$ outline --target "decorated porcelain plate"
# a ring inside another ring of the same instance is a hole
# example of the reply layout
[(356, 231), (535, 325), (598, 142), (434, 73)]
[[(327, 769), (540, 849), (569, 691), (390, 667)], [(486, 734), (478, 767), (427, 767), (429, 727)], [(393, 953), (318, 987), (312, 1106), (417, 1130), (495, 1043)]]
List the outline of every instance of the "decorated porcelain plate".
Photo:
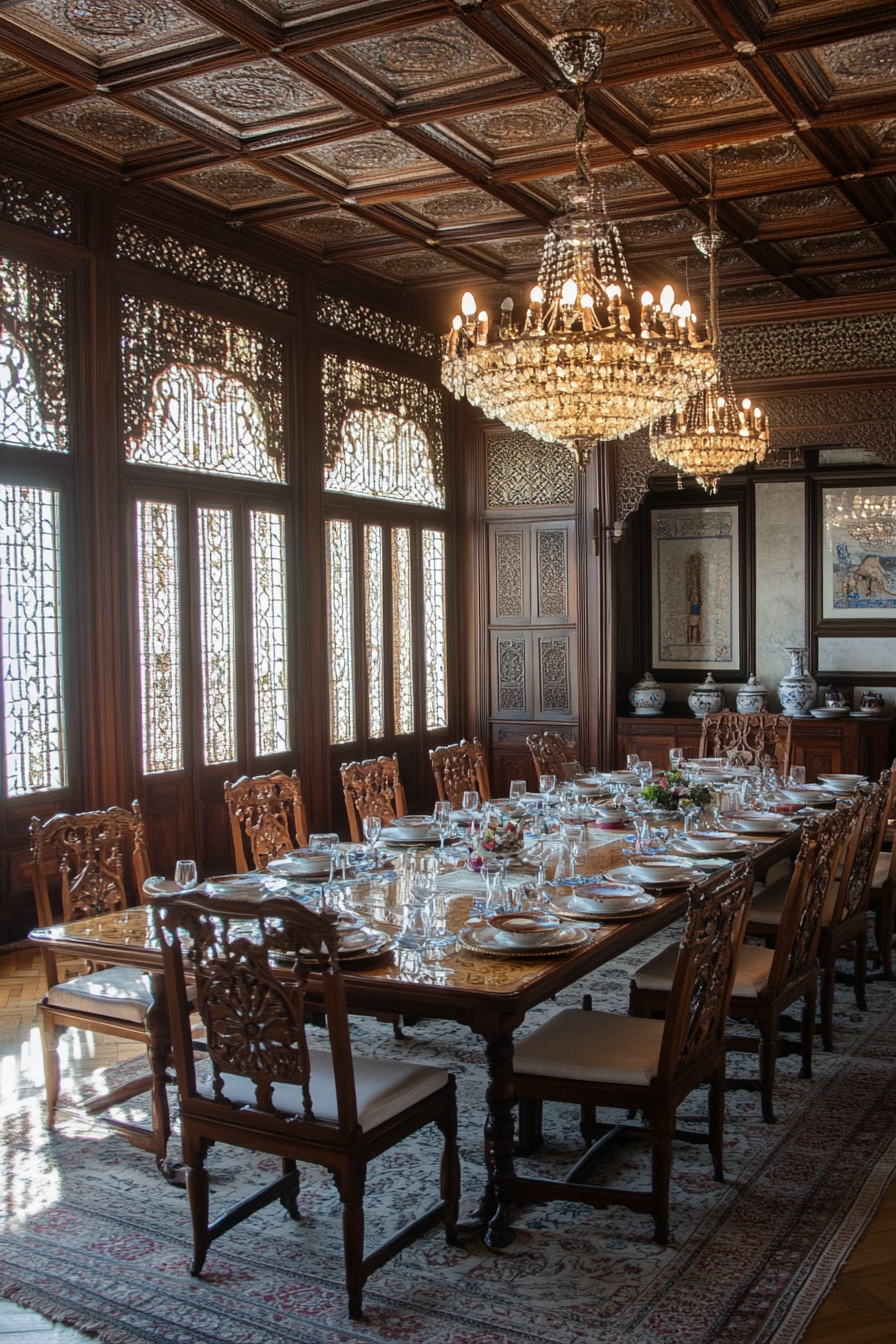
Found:
[(636, 865), (626, 865), (610, 870), (607, 876), (620, 882), (629, 883), (636, 883), (648, 888), (654, 887), (659, 889), (681, 887), (701, 878), (693, 866), (677, 865), (668, 865), (664, 874), (655, 870), (646, 877), (642, 868)]
[(789, 834), (794, 828), (794, 824), (780, 816), (770, 815), (742, 816), (730, 818), (728, 823), (732, 831), (745, 835), (768, 835)]
[(551, 904), (554, 911), (564, 919), (606, 920), (628, 918), (645, 913), (656, 905), (656, 898), (642, 889), (628, 888), (637, 892), (625, 898), (602, 897), (598, 895), (590, 896), (579, 891), (559, 890), (553, 896)]
[(462, 928), (456, 940), (460, 946), (483, 955), (530, 958), (561, 955), (578, 949), (591, 941), (591, 931), (577, 926), (565, 925), (546, 933), (544, 940), (538, 944), (522, 947), (508, 935), (486, 924)]

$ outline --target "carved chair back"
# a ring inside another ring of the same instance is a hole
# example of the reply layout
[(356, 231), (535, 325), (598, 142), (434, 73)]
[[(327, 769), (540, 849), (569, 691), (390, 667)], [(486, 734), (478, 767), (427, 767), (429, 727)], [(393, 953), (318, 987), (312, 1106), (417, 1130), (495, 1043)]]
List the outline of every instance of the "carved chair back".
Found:
[(847, 844), (836, 897), (831, 916), (830, 927), (835, 930), (839, 924), (868, 907), (871, 883), (882, 840), (881, 818), (885, 809), (890, 789), (892, 771), (888, 769), (882, 773), (870, 796), (863, 804), (857, 796), (853, 809), (852, 827)]
[(772, 766), (787, 774), (790, 766), (793, 725), (793, 719), (789, 716), (768, 713), (746, 714), (725, 711), (706, 715), (703, 719), (699, 752), (700, 756), (725, 757), (734, 764)]
[(484, 747), (477, 737), (471, 742), (464, 740), (457, 744), (437, 747), (429, 752), (439, 800), (450, 802), (453, 809), (460, 809), (464, 792), (474, 790), (478, 792), (481, 800), (488, 801), (491, 797), (489, 780)]
[(528, 736), (526, 740), (534, 761), (538, 778), (545, 774), (553, 774), (559, 782), (569, 777), (570, 767), (576, 764), (574, 749), (561, 734), (550, 732)]
[(404, 791), (400, 779), (397, 755), (392, 757), (385, 756), (341, 765), (341, 774), (352, 841), (360, 843), (363, 838), (361, 824), (368, 815), (379, 816), (386, 824), (406, 814), (407, 809)]
[[(124, 908), (129, 904), (129, 890), (143, 903), (143, 884), (151, 874), (145, 843), (145, 829), (138, 802), (134, 801), (131, 810), (117, 806), (101, 811), (73, 814), (58, 814), (45, 822), (36, 817), (31, 822), (32, 859), (31, 866), (38, 920), (42, 928), (54, 923), (48, 880), (58, 873), (61, 878), (63, 922), (100, 915)], [(131, 867), (130, 882), (126, 871), (126, 862), (129, 858)]]
[(824, 904), (846, 842), (851, 819), (849, 810), (838, 808), (821, 819), (811, 819), (804, 825), (800, 849), (782, 912), (767, 989), (772, 998), (781, 992), (786, 984), (800, 979), (814, 967), (820, 937)]
[(225, 782), (224, 795), (230, 819), (236, 868), (237, 872), (247, 872), (249, 867), (245, 851), (245, 840), (249, 842), (252, 864), (256, 870), (265, 870), (272, 859), (279, 858), (292, 849), (308, 845), (307, 817), (300, 782), (294, 770), (289, 777), (280, 770), (268, 775), (253, 777), (243, 776), (234, 783)]
[[(337, 916), (326, 911), (318, 914), (290, 898), (272, 897), (259, 902), (217, 897), (196, 892), (169, 899), (153, 900), (155, 922), (162, 952), (181, 1105), (206, 1101), (227, 1108), (224, 1074), (249, 1080), (255, 1095), (244, 1125), (258, 1124), (259, 1112), (264, 1126), (321, 1139), (328, 1130), (335, 1141), (348, 1144), (357, 1128), (357, 1108), (345, 993), (337, 955)], [(336, 1092), (338, 1122), (322, 1121), (314, 1116), (314, 1080), (305, 1028), (305, 994), (310, 973), (321, 976)], [(213, 1097), (210, 1101), (199, 1090), (190, 1021), (191, 1005), (187, 995), (187, 972), (196, 978), (193, 1009), (202, 1018), (211, 1068)], [(301, 1088), (304, 1112), (298, 1117), (277, 1110), (272, 1091), (280, 1083)], [(240, 1125), (240, 1112), (234, 1109), (233, 1124)]]
[(668, 1083), (688, 1070), (706, 1049), (713, 1048), (724, 1038), (729, 1005), (747, 918), (749, 900), (754, 878), (752, 862), (746, 860), (732, 869), (690, 887), (686, 926), (682, 937), (667, 1008), (657, 1078), (659, 1083)]

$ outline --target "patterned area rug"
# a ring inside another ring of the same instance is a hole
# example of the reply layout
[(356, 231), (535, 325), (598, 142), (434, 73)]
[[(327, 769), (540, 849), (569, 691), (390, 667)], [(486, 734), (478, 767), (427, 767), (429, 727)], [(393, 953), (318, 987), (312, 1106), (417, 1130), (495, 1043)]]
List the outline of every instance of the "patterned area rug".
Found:
[[(599, 1211), (561, 1202), (516, 1210), (517, 1239), (507, 1251), (493, 1255), (481, 1243), (450, 1249), (437, 1231), (373, 1276), (364, 1292), (368, 1321), (352, 1324), (345, 1313), (338, 1199), (326, 1173), (304, 1169), (300, 1224), (289, 1222), (277, 1204), (256, 1215), (213, 1246), (201, 1281), (189, 1277), (190, 1235), (186, 1195), (160, 1181), (152, 1160), (109, 1132), (67, 1121), (52, 1137), (44, 1128), (41, 1094), (36, 1088), (1, 1115), (6, 1219), (0, 1239), (0, 1293), (115, 1344), (323, 1344), (487, 1344), (772, 1344), (795, 1344), (865, 1224), (896, 1165), (896, 986), (876, 982), (869, 989), (870, 1013), (858, 1014), (848, 987), (837, 990), (837, 1052), (817, 1055), (815, 1081), (799, 1081), (796, 1056), (778, 1062), (777, 1126), (763, 1125), (754, 1093), (732, 1093), (727, 1100), (726, 1184), (714, 1184), (705, 1147), (675, 1144), (672, 1189), (672, 1243), (663, 1249), (652, 1242), (650, 1220), (621, 1209)], [(463, 1027), (421, 1020), (408, 1042), (395, 1042), (387, 1026), (357, 1018), (353, 1035), (359, 1052), (447, 1065), (458, 1075), (465, 1212), (471, 1211), (482, 1186), (483, 1068), (481, 1042)], [(368, 1189), (368, 1245), (429, 1204), (436, 1192), (439, 1137), (434, 1130), (407, 1142), (371, 1167)], [(213, 1214), (272, 1176), (277, 1161), (221, 1147), (210, 1154)], [(625, 1010), (630, 970), (669, 941), (667, 932), (560, 996), (558, 1006), (575, 1005), (586, 988), (599, 1008)], [(582, 1152), (575, 1107), (547, 1106), (546, 1147), (527, 1167), (556, 1174)], [(617, 1148), (594, 1180), (612, 1178), (643, 1189), (649, 1181), (648, 1149), (634, 1141)], [(756, 1070), (755, 1056), (731, 1056), (729, 1074)], [(696, 1093), (684, 1106), (687, 1119), (703, 1115), (705, 1097)], [(557, 1009), (550, 1003), (529, 1018), (532, 1026)], [(119, 1082), (133, 1065), (110, 1071)]]

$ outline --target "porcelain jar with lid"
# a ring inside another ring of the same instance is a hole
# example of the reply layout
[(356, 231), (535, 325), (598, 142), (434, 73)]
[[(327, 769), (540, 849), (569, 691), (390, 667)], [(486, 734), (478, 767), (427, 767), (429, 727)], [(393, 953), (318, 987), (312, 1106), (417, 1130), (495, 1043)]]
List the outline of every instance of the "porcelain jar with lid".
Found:
[(632, 687), (629, 693), (629, 700), (633, 708), (634, 715), (643, 716), (656, 716), (661, 714), (666, 698), (666, 693), (656, 681), (648, 670), (639, 681)]
[(867, 690), (862, 695), (860, 707), (863, 712), (871, 714), (882, 714), (885, 707), (885, 700), (883, 695), (878, 692)]
[(688, 703), (695, 716), (702, 719), (706, 714), (719, 712), (725, 708), (724, 690), (715, 682), (711, 673), (707, 673), (705, 681), (692, 690), (688, 698)]
[(768, 691), (756, 678), (755, 673), (751, 673), (746, 684), (739, 688), (736, 698), (736, 708), (739, 713), (750, 714), (766, 712), (768, 701)]
[(786, 649), (791, 656), (791, 672), (780, 681), (778, 689), (782, 712), (786, 716), (807, 717), (809, 711), (815, 704), (817, 693), (817, 683), (807, 669), (808, 650), (804, 647)]

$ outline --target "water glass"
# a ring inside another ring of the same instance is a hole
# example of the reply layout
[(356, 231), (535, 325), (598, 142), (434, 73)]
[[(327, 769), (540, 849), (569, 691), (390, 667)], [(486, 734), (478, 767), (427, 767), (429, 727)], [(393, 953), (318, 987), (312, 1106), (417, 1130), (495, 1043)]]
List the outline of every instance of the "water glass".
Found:
[(396, 941), (397, 945), (404, 948), (417, 949), (424, 947), (429, 937), (430, 929), (430, 916), (428, 904), (425, 900), (414, 899), (404, 906), (402, 929)]
[(635, 772), (640, 780), (642, 787), (646, 786), (653, 778), (654, 768), (652, 762), (648, 761), (639, 761), (635, 768)]
[(175, 867), (174, 880), (182, 890), (189, 890), (196, 886), (198, 878), (196, 861), (191, 860), (178, 860)]
[(675, 747), (670, 749), (669, 754), (670, 769), (676, 771), (680, 770), (684, 762), (684, 749)]
[(480, 870), (486, 886), (486, 898), (484, 910), (487, 915), (498, 913), (503, 907), (503, 880), (504, 866), (499, 860), (486, 860)]
[(575, 875), (577, 861), (581, 858), (584, 848), (585, 826), (578, 824), (564, 823), (561, 833), (570, 855), (571, 876)]
[(806, 782), (806, 766), (792, 766), (790, 770), (789, 783), (791, 787), (803, 787)]
[(332, 885), (333, 881), (336, 857), (339, 851), (339, 837), (337, 833), (316, 833), (309, 836), (309, 844), (311, 848), (327, 851), (329, 855), (330, 867), (328, 885)]
[(518, 801), (522, 799), (527, 790), (527, 785), (526, 780), (515, 780), (510, 782), (509, 791), (509, 797), (511, 801)]
[(556, 787), (556, 776), (552, 774), (541, 774), (539, 782), (539, 792), (544, 796), (553, 794)]
[(440, 839), (440, 851), (444, 850), (446, 838), (450, 831), (452, 825), (451, 816), (451, 806), (450, 801), (439, 800), (434, 804), (433, 813), (434, 820)]
[(426, 946), (435, 948), (444, 947), (454, 943), (455, 936), (447, 927), (447, 899), (444, 892), (436, 890), (430, 898), (428, 906), (429, 920), (429, 929)]
[(626, 769), (633, 772), (639, 763), (640, 759), (639, 755), (635, 753), (626, 755)]
[(471, 815), (478, 810), (480, 802), (479, 793), (475, 790), (468, 790), (463, 793), (462, 802), (462, 810), (466, 813)]

